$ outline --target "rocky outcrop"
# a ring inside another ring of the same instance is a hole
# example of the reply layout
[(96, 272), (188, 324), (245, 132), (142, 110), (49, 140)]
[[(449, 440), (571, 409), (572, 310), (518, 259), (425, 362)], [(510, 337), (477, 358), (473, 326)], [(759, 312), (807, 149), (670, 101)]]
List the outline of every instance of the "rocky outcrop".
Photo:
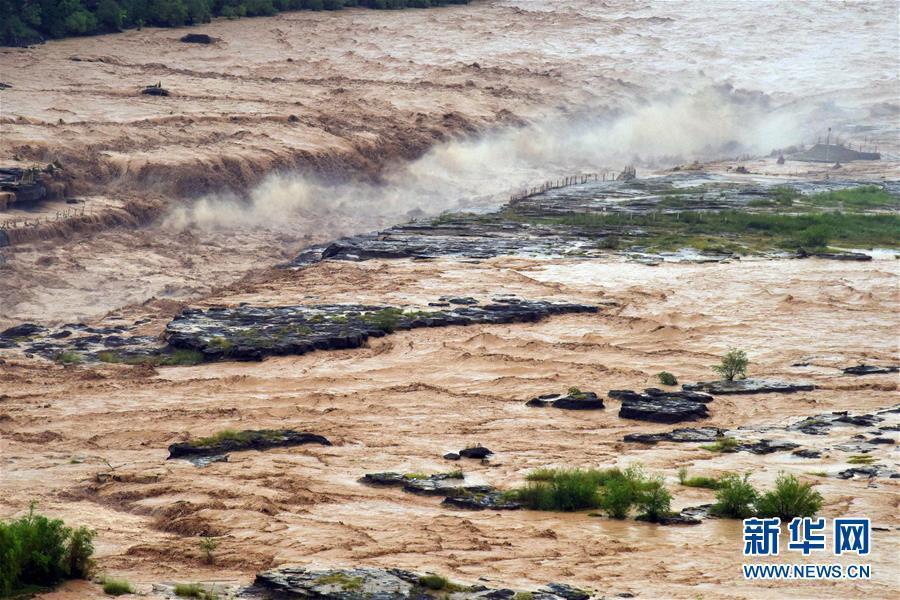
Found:
[(682, 386), (684, 390), (689, 391), (706, 392), (714, 395), (735, 394), (782, 393), (791, 393), (801, 391), (810, 391), (815, 389), (815, 385), (805, 382), (791, 383), (773, 379), (753, 378), (729, 381), (725, 380), (706, 382), (700, 382), (696, 384), (686, 384)]
[(27, 322), (0, 333), (0, 348), (17, 348), (52, 360), (62, 354), (73, 353), (79, 362), (103, 362), (171, 366), (223, 359), (258, 360), (275, 355), (297, 355), (319, 350), (346, 349), (361, 347), (372, 337), (380, 337), (396, 331), (427, 327), (535, 322), (556, 314), (597, 312), (597, 306), (522, 300), (513, 296), (504, 296), (482, 304), (468, 297), (450, 297), (442, 310), (405, 310), (396, 307), (340, 304), (269, 307), (240, 306), (231, 308), (185, 309), (166, 326), (164, 344), (155, 336), (133, 335), (140, 323), (99, 328), (70, 323), (52, 330)]
[(597, 396), (595, 392), (582, 392), (578, 391), (565, 394), (551, 394), (539, 396), (526, 402), (526, 406), (533, 407), (550, 407), (569, 410), (596, 410), (604, 408), (603, 400)]
[(619, 413), (620, 418), (633, 419), (661, 423), (672, 423), (697, 420), (707, 418), (709, 414), (706, 404), (712, 400), (711, 396), (694, 392), (666, 392), (650, 387), (645, 393), (640, 393), (629, 390), (613, 390), (608, 393), (608, 397), (622, 401)]
[(799, 448), (799, 444), (786, 441), (775, 441), (767, 439), (762, 439), (755, 442), (740, 442), (734, 448), (735, 452), (744, 451), (759, 455), (763, 455), (781, 451), (790, 451)]
[(207, 360), (226, 358), (238, 360), (257, 360), (274, 355), (296, 355), (318, 350), (358, 348), (371, 337), (380, 337), (398, 330), (459, 325), (535, 322), (554, 314), (597, 312), (597, 306), (530, 301), (509, 298), (502, 301), (476, 306), (461, 306), (438, 311), (406, 311), (394, 307), (359, 305), (331, 305), (264, 307), (240, 306), (232, 308), (187, 309), (166, 326), (166, 340), (172, 348), (200, 351)]
[(231, 452), (247, 450), (264, 450), (277, 447), (287, 447), (308, 444), (317, 444), (331, 447), (331, 442), (323, 436), (289, 429), (282, 430), (247, 430), (190, 441), (172, 444), (168, 447), (169, 453), (169, 459), (223, 455)]
[(478, 446), (467, 447), (458, 452), (459, 456), (463, 458), (478, 459), (483, 459), (493, 454), (491, 450), (483, 446), (478, 445)]
[(493, 488), (489, 486), (466, 483), (463, 474), (459, 472), (435, 474), (431, 475), (415, 474), (403, 474), (395, 472), (367, 473), (360, 481), (368, 485), (401, 487), (405, 492), (426, 495), (440, 496), (474, 494), (484, 494), (494, 492)]
[(879, 366), (860, 364), (855, 366), (846, 368), (843, 369), (843, 373), (849, 375), (855, 375), (860, 376), (865, 375), (894, 373), (900, 371), (900, 367), (896, 366)]
[(479, 492), (467, 491), (462, 493), (450, 495), (444, 498), (441, 505), (451, 506), (457, 508), (469, 510), (517, 510), (523, 507), (520, 503), (507, 499), (501, 492), (494, 490), (484, 492)]
[(786, 428), (790, 431), (798, 431), (808, 435), (827, 435), (835, 425), (847, 425), (861, 427), (874, 427), (885, 418), (873, 414), (851, 415), (846, 411), (840, 411), (809, 417)]
[(650, 444), (655, 444), (659, 442), (666, 441), (680, 443), (708, 443), (724, 436), (726, 430), (716, 427), (701, 427), (699, 428), (681, 428), (675, 429), (669, 432), (648, 434), (641, 433), (624, 435), (623, 441)]
[(303, 567), (282, 567), (257, 574), (253, 585), (239, 592), (238, 598), (260, 600), (285, 600), (289, 598), (320, 600), (433, 600), (436, 596), (452, 600), (500, 600), (527, 597), (533, 600), (588, 600), (592, 597), (591, 593), (567, 584), (553, 583), (533, 592), (520, 592), (506, 588), (489, 588), (481, 584), (469, 585), (447, 582), (441, 589), (434, 589), (446, 581), (441, 577), (430, 574), (387, 568), (356, 567), (337, 569), (310, 569)]
[(653, 522), (660, 525), (696, 525), (701, 523), (703, 519), (707, 517), (712, 504), (706, 504), (701, 506), (687, 507), (676, 513), (671, 513), (660, 517), (655, 520), (650, 519), (644, 515), (637, 516), (635, 520)]

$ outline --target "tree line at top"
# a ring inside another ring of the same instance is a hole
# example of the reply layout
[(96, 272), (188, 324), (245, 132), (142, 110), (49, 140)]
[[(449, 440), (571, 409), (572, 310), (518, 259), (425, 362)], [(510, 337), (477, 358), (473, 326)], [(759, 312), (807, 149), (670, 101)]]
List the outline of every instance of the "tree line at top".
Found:
[(214, 16), (232, 18), (273, 15), (283, 11), (302, 10), (336, 10), (346, 7), (365, 7), (377, 9), (424, 8), (454, 4), (467, 4), (470, 0), (0, 0), (0, 46), (24, 46), (49, 39), (114, 32), (146, 26), (175, 27), (208, 23)]

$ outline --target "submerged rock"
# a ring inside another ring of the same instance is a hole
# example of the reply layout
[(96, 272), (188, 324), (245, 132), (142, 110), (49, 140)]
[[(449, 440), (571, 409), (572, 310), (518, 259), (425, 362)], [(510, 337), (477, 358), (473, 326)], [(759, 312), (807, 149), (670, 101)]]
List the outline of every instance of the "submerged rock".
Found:
[[(517, 598), (516, 590), (503, 588), (489, 588), (481, 584), (468, 586), (455, 584), (451, 590), (434, 590), (424, 585), (429, 574), (389, 568), (356, 567), (336, 569), (310, 569), (303, 567), (282, 567), (257, 574), (253, 585), (241, 591), (238, 597), (243, 599), (272, 600), (285, 600), (289, 598), (302, 598), (320, 600), (433, 600), (436, 596), (456, 600), (496, 600)], [(567, 584), (551, 583), (541, 590), (521, 593), (534, 600), (587, 600), (592, 597), (589, 593)]]
[(706, 382), (700, 382), (696, 384), (686, 384), (682, 386), (684, 390), (707, 392), (714, 395), (721, 394), (746, 394), (769, 393), (791, 393), (801, 391), (810, 391), (816, 388), (812, 383), (803, 382), (791, 383), (773, 379), (750, 378), (746, 379), (729, 381), (725, 380)]
[(822, 457), (821, 451), (803, 448), (804, 449), (798, 449), (793, 451), (791, 454), (802, 458), (815, 459)]
[(681, 428), (675, 429), (669, 432), (648, 434), (637, 433), (624, 435), (623, 441), (628, 442), (634, 442), (648, 444), (655, 444), (662, 441), (667, 441), (679, 443), (708, 443), (724, 436), (726, 430), (716, 427), (702, 427), (698, 428)]
[(276, 447), (287, 447), (308, 444), (332, 445), (330, 441), (323, 436), (286, 429), (284, 430), (244, 430), (227, 436), (204, 438), (193, 441), (176, 443), (169, 446), (169, 459), (188, 457), (223, 455), (232, 452), (246, 450), (264, 450)]
[(493, 454), (495, 454), (489, 449), (480, 445), (478, 446), (469, 447), (459, 451), (459, 456), (472, 459), (483, 459)]
[(604, 408), (603, 400), (598, 397), (596, 393), (592, 392), (575, 392), (577, 393), (557, 394), (550, 394), (537, 397), (526, 402), (526, 406), (533, 407), (546, 407), (550, 406), (555, 408), (571, 410), (595, 410)]
[(860, 376), (865, 375), (894, 373), (900, 371), (900, 367), (896, 366), (886, 366), (882, 367), (871, 365), (861, 364), (852, 367), (844, 368), (842, 373), (847, 374)]

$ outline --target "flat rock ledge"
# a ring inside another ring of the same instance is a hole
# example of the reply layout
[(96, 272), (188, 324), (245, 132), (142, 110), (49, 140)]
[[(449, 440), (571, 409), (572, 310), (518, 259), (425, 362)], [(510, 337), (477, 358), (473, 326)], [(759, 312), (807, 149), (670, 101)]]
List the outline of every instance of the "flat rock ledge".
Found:
[(874, 427), (885, 419), (875, 414), (868, 414), (852, 415), (845, 411), (837, 411), (830, 413), (826, 413), (814, 416), (808, 417), (787, 427), (788, 431), (797, 431), (809, 435), (827, 435), (834, 426), (839, 425), (862, 427)]
[(790, 393), (802, 391), (811, 391), (816, 388), (813, 384), (806, 382), (791, 383), (773, 379), (749, 378), (747, 379), (729, 381), (725, 380), (706, 382), (699, 382), (695, 384), (686, 384), (681, 387), (686, 391), (705, 392), (715, 395), (734, 394), (781, 393)]
[(709, 443), (714, 441), (719, 438), (724, 437), (726, 430), (716, 427), (702, 427), (698, 428), (681, 428), (675, 429), (669, 432), (657, 433), (644, 433), (628, 434), (624, 436), (623, 441), (635, 443), (641, 443), (651, 445), (665, 441), (679, 443)]
[(709, 395), (696, 392), (666, 392), (649, 387), (643, 394), (630, 390), (613, 390), (608, 393), (608, 397), (622, 401), (618, 417), (623, 418), (662, 423), (675, 423), (685, 421), (691, 421), (708, 418), (709, 414), (706, 404), (714, 399)]
[(283, 430), (245, 430), (223, 439), (205, 438), (193, 441), (174, 443), (169, 446), (169, 459), (219, 456), (231, 452), (247, 450), (264, 450), (277, 447), (287, 447), (308, 444), (317, 444), (331, 447), (331, 442), (323, 436), (289, 429)]
[[(319, 600), (432, 600), (437, 597), (453, 600), (486, 599), (498, 600), (513, 599), (519, 591), (505, 588), (489, 588), (483, 585), (466, 586), (454, 584), (445, 590), (432, 590), (425, 585), (428, 574), (403, 570), (362, 567), (339, 569), (309, 569), (302, 567), (281, 567), (257, 574), (253, 585), (241, 591), (238, 598), (258, 600), (281, 600), (299, 598)], [(593, 597), (591, 593), (567, 584), (551, 583), (543, 588), (529, 593), (532, 600), (588, 600)]]
[(380, 473), (370, 473), (363, 476), (360, 481), (366, 485), (400, 487), (406, 492), (424, 495), (445, 496), (459, 494), (489, 493), (495, 490), (490, 486), (466, 483), (463, 474), (458, 472), (428, 475), (416, 474), (403, 474), (395, 472), (384, 472)]
[(186, 309), (166, 326), (165, 338), (172, 348), (199, 351), (207, 361), (226, 358), (236, 360), (256, 360), (275, 355), (298, 355), (317, 350), (360, 348), (371, 337), (380, 337), (396, 331), (425, 327), (483, 324), (502, 324), (539, 321), (551, 315), (575, 313), (596, 313), (597, 306), (521, 300), (516, 298), (504, 298), (484, 305), (457, 305), (439, 311), (405, 311), (397, 307), (357, 305), (327, 305), (264, 307), (242, 306), (232, 308)]
[(872, 365), (860, 364), (855, 366), (842, 369), (844, 374), (859, 376), (877, 374), (886, 374), (900, 372), (900, 366), (891, 365), (889, 366), (878, 366)]
[(603, 401), (595, 392), (577, 392), (576, 393), (556, 394), (549, 394), (536, 397), (526, 402), (526, 406), (533, 407), (550, 407), (569, 410), (597, 410), (605, 408)]

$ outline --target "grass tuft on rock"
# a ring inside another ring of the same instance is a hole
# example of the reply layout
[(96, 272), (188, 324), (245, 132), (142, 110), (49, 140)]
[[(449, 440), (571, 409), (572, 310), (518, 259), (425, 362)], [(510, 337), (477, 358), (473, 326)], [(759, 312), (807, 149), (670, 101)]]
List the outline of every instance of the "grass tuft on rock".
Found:
[(851, 455), (847, 460), (848, 464), (859, 465), (868, 465), (873, 464), (876, 460), (875, 456), (865, 455)]
[(721, 437), (711, 444), (701, 445), (700, 448), (711, 452), (729, 453), (734, 452), (739, 444), (738, 439), (731, 437)]
[(679, 483), (682, 485), (687, 487), (702, 488), (714, 490), (718, 490), (721, 486), (720, 478), (705, 476), (698, 476), (690, 477), (686, 468), (682, 468), (678, 470)]
[(362, 577), (353, 577), (341, 572), (335, 572), (318, 578), (314, 581), (316, 585), (338, 586), (345, 591), (353, 591), (361, 589), (364, 582)]
[(104, 578), (102, 581), (102, 588), (105, 594), (115, 596), (136, 593), (133, 587), (127, 580), (119, 579)]

